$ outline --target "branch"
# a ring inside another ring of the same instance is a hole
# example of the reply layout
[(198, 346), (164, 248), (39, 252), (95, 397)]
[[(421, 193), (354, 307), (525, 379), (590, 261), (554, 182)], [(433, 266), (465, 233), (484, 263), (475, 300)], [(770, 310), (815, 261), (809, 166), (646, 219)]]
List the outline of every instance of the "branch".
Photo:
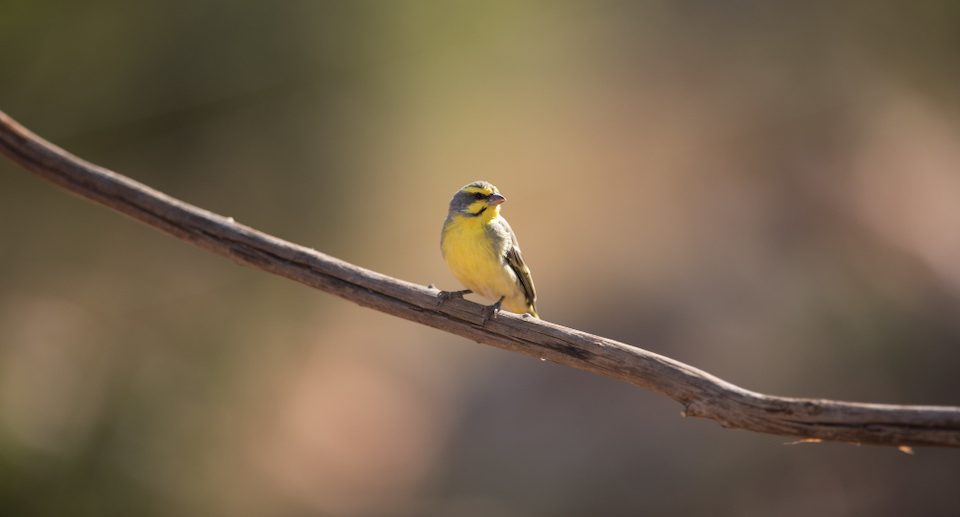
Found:
[(887, 405), (769, 396), (744, 389), (683, 363), (630, 345), (554, 324), (504, 313), (485, 323), (481, 305), (455, 298), (439, 305), (436, 289), (399, 280), (280, 239), (176, 199), (123, 176), (80, 159), (47, 142), (0, 111), (0, 151), (19, 165), (74, 193), (114, 209), (155, 228), (243, 264), (294, 280), (366, 307), (449, 332), (477, 342), (547, 360), (625, 382), (668, 396), (683, 405), (683, 415), (713, 419), (723, 426), (771, 434), (795, 436), (815, 441), (824, 440), (892, 446), (931, 446), (960, 447), (960, 407)]

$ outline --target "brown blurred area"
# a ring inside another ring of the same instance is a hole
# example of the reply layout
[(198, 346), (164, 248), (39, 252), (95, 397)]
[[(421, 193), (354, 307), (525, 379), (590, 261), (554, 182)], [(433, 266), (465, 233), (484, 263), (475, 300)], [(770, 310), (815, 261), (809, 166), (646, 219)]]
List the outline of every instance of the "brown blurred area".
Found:
[[(75, 154), (254, 227), (405, 280), (458, 288), (439, 257), (439, 232), (449, 198), (460, 185), (482, 177), (497, 184), (508, 199), (503, 212), (517, 232), (536, 281), (544, 318), (664, 353), (751, 389), (777, 394), (900, 403), (960, 404), (960, 71), (960, 4), (945, 0), (909, 2), (478, 2), (471, 3), (7, 0), (0, 8), (0, 109)], [(712, 422), (680, 418), (678, 404), (623, 384), (493, 349), (364, 309), (279, 278), (241, 267), (69, 195), (0, 160), (0, 515), (413, 516), (638, 515), (957, 515), (960, 452), (920, 448), (913, 457), (882, 448), (832, 444), (784, 446), (788, 439), (722, 429)]]

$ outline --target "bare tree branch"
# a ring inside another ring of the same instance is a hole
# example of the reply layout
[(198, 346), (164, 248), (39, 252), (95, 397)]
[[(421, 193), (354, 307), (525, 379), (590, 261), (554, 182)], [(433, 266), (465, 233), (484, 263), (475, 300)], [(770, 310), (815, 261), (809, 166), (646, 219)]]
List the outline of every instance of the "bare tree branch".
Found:
[(887, 405), (770, 396), (746, 390), (678, 361), (629, 345), (555, 324), (505, 313), (484, 323), (481, 305), (457, 298), (438, 304), (438, 290), (386, 276), (235, 223), (232, 219), (192, 206), (123, 176), (80, 159), (47, 142), (0, 111), (0, 151), (16, 163), (67, 190), (107, 206), (154, 227), (243, 264), (277, 274), (365, 306), (486, 344), (613, 378), (663, 394), (683, 404), (683, 415), (710, 418), (725, 427), (810, 439), (893, 446), (918, 445), (960, 447), (960, 407)]

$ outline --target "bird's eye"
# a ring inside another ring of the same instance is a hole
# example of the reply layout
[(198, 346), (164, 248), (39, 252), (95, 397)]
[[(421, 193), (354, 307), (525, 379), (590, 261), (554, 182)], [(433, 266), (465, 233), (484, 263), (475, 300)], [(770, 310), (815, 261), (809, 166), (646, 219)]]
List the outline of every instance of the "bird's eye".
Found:
[(473, 197), (478, 200), (483, 199), (488, 196), (482, 193), (477, 192), (479, 193), (474, 193)]

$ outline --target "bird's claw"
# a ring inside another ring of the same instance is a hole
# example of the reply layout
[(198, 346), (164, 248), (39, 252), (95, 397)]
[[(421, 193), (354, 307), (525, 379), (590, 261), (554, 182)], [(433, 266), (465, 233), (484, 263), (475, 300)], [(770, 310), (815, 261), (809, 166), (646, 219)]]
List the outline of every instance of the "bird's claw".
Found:
[(445, 303), (449, 300), (454, 298), (458, 298), (462, 299), (464, 295), (469, 294), (473, 291), (469, 290), (451, 291), (441, 291), (437, 294), (437, 306), (441, 305)]
[(497, 302), (491, 305), (484, 306), (483, 311), (483, 320), (482, 324), (485, 325), (489, 321), (496, 318), (501, 308), (502, 303), (505, 297), (501, 297)]

